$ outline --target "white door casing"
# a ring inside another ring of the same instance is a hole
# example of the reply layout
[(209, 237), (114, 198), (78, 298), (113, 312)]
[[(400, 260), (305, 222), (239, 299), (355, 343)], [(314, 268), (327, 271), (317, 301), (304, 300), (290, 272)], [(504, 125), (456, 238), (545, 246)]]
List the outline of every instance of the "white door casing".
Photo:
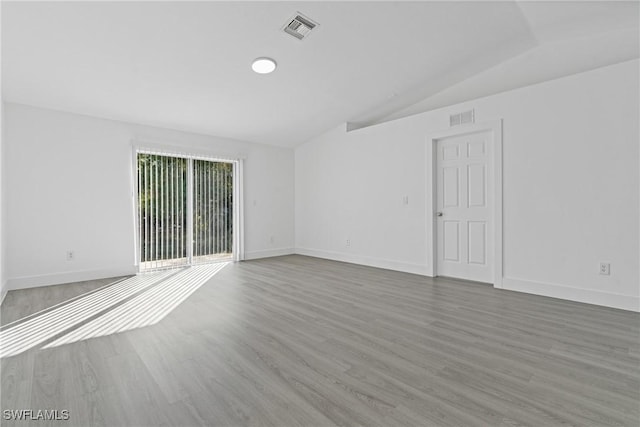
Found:
[(433, 176), (434, 240), (434, 275), (453, 277), (483, 282), (493, 283), (496, 287), (501, 287), (502, 270), (501, 196), (501, 121), (494, 124), (484, 125), (472, 125), (463, 130), (450, 130), (440, 135), (431, 138), (434, 170)]

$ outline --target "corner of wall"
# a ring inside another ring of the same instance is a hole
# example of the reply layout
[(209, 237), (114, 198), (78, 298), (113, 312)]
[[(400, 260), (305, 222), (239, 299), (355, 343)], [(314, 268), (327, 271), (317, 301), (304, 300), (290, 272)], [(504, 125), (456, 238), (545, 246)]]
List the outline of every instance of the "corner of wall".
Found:
[(6, 296), (8, 291), (6, 289), (7, 285), (5, 281), (3, 281), (1, 290), (0, 299), (0, 306), (1, 306)]
[(6, 216), (4, 212), (5, 208), (4, 197), (5, 193), (4, 188), (4, 184), (5, 180), (3, 179), (4, 169), (3, 164), (4, 158), (5, 132), (5, 123), (4, 116), (5, 110), (4, 105), (4, 101), (0, 98), (0, 307), (7, 293), (7, 283), (5, 278), (6, 274), (5, 263), (5, 247), (4, 224)]
[[(3, 165), (4, 159), (4, 155), (3, 155), (6, 131), (5, 126), (6, 122), (4, 117), (5, 111), (4, 99), (2, 97), (2, 68), (0, 65), (0, 307), (7, 292), (5, 261), (5, 242), (4, 231), (6, 228), (4, 224), (6, 216), (4, 213), (5, 208), (4, 197), (4, 184), (5, 180), (3, 179), (4, 169)], [(3, 7), (0, 1), (0, 22), (2, 19), (2, 9)], [(0, 58), (2, 57), (0, 46)]]
[(244, 260), (250, 260), (273, 257), (289, 255), (296, 253), (294, 248), (278, 248), (274, 249), (262, 250), (251, 251), (245, 252), (245, 256)]

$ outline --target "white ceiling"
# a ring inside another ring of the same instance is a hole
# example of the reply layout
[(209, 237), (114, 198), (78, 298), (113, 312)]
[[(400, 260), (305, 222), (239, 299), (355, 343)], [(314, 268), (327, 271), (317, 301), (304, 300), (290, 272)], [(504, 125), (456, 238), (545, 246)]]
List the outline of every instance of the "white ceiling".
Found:
[[(96, 116), (268, 144), (295, 146), (341, 123), (375, 123), (541, 81), (638, 57), (639, 2), (626, 2), (184, 2), (3, 2), (2, 7), (2, 72), (3, 100)], [(320, 26), (302, 42), (282, 32), (283, 25), (298, 11), (319, 22)], [(252, 73), (250, 62), (261, 55), (275, 58), (279, 68), (270, 76)]]

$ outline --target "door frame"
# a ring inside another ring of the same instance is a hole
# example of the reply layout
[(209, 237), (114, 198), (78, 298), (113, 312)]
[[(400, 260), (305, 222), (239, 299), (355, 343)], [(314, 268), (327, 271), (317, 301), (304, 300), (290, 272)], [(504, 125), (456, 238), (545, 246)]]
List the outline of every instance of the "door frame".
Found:
[(493, 228), (494, 232), (493, 275), (493, 287), (498, 288), (503, 288), (503, 165), (502, 161), (503, 129), (502, 118), (492, 121), (463, 125), (433, 133), (427, 137), (426, 150), (426, 164), (431, 166), (430, 180), (432, 185), (427, 185), (426, 205), (427, 223), (427, 235), (429, 233), (429, 219), (431, 224), (431, 253), (432, 277), (438, 276), (437, 267), (438, 246), (437, 235), (437, 218), (436, 214), (438, 182), (437, 171), (437, 142), (443, 139), (477, 133), (486, 132), (491, 132), (493, 136), (493, 197), (492, 216), (494, 223)]

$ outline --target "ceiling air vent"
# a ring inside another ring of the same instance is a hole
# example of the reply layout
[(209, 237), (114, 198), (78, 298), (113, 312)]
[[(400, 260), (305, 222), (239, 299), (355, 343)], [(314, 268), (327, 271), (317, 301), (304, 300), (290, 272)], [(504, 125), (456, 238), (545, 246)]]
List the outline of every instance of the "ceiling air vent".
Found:
[(474, 123), (475, 117), (473, 108), (472, 110), (465, 111), (457, 114), (450, 115), (450, 126), (455, 126), (463, 124)]
[(284, 28), (284, 31), (289, 34), (296, 38), (301, 40), (305, 38), (318, 24), (314, 22), (310, 19), (298, 13), (294, 16)]

